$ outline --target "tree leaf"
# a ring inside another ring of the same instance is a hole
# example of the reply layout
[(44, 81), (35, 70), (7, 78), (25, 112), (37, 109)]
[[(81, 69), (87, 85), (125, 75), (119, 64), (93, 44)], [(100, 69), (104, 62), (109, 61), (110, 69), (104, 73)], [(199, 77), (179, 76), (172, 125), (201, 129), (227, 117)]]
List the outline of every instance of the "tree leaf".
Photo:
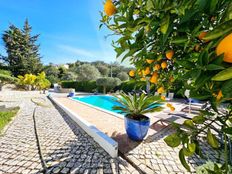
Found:
[(232, 78), (232, 67), (231, 67), (229, 68), (228, 68), (222, 71), (215, 75), (212, 79), (214, 81), (224, 81)]
[(189, 151), (192, 151), (190, 152), (194, 153), (196, 149), (196, 144), (194, 143), (190, 143), (188, 146)]
[(210, 3), (210, 13), (213, 13), (214, 12), (216, 7), (218, 3), (218, 0), (211, 0)]
[(232, 85), (232, 79), (227, 81), (222, 85), (222, 88), (221, 89), (223, 94), (225, 98), (231, 98), (232, 96), (232, 91), (231, 93)]
[(192, 128), (196, 127), (195, 126), (192, 120), (185, 120), (183, 124), (184, 125), (187, 127)]
[(164, 140), (168, 146), (173, 147), (178, 147), (179, 146), (181, 141), (179, 136), (175, 133), (173, 134), (172, 134), (166, 137)]
[(208, 129), (207, 134), (207, 141), (211, 147), (215, 148), (215, 149), (219, 148), (219, 144), (218, 140), (217, 140), (215, 135), (211, 133), (210, 129)]
[(206, 69), (209, 70), (213, 71), (214, 70), (221, 70), (226, 69), (222, 66), (221, 66), (213, 64), (210, 64), (206, 66)]
[(221, 130), (226, 133), (227, 134), (228, 134), (232, 135), (232, 127), (228, 127), (230, 128), (225, 128)]
[(160, 28), (162, 33), (165, 34), (166, 34), (168, 29), (170, 20), (170, 16), (167, 14), (163, 19), (161, 22), (161, 24)]
[(146, 8), (148, 12), (149, 11), (153, 8), (154, 8), (154, 4), (153, 4), (152, 0), (148, 0), (146, 4)]
[(184, 147), (183, 149), (185, 157), (186, 156), (192, 156), (194, 153), (196, 149), (196, 144), (192, 143), (188, 144), (187, 148)]
[(184, 152), (184, 151), (182, 148), (179, 152), (179, 158), (183, 166), (190, 172), (190, 168), (185, 159)]
[(192, 121), (197, 124), (201, 124), (204, 123), (205, 119), (204, 117), (200, 115), (201, 116), (196, 116), (192, 118)]
[(212, 40), (218, 38), (231, 31), (232, 31), (232, 19), (230, 20), (225, 22), (220, 25), (219, 25), (210, 32), (209, 31), (203, 39), (206, 40)]

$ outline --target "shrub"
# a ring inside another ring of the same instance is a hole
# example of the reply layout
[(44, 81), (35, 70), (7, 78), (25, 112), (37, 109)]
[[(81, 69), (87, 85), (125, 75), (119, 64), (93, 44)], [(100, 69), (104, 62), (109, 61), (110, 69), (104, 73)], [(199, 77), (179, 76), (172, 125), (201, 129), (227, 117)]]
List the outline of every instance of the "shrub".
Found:
[(36, 78), (35, 83), (36, 86), (39, 90), (43, 90), (49, 88), (51, 85), (50, 81), (46, 79), (46, 75), (45, 72), (42, 72), (38, 74)]
[(11, 73), (9, 71), (1, 70), (0, 71), (0, 92), (2, 88), (2, 86), (3, 86), (8, 83), (13, 83), (17, 81), (17, 78), (11, 76)]
[(92, 92), (97, 89), (96, 81), (84, 81), (80, 82), (74, 81), (62, 81), (61, 84), (62, 87), (65, 88), (73, 88), (77, 91), (84, 92)]
[(138, 90), (140, 89), (145, 90), (146, 88), (146, 83), (145, 81), (141, 81), (129, 80), (131, 81), (122, 82), (120, 86), (116, 87), (115, 90), (121, 90), (125, 92), (130, 92), (134, 90)]
[(18, 78), (18, 84), (22, 86), (24, 86), (29, 90), (34, 89), (38, 88), (37, 89), (41, 90), (49, 88), (51, 85), (50, 81), (46, 79), (46, 75), (45, 72), (42, 72), (37, 75), (38, 76), (31, 74), (26, 74), (23, 76), (19, 75)]

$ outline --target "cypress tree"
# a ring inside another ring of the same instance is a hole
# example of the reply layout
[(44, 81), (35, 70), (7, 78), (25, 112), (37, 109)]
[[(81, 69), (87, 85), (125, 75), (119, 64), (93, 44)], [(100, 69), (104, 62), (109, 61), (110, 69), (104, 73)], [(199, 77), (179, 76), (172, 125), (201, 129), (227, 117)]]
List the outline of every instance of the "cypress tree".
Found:
[(8, 30), (5, 31), (3, 35), (3, 39), (7, 53), (8, 54), (5, 58), (5, 60), (8, 64), (11, 71), (14, 76), (23, 75), (27, 73), (29, 73), (36, 74), (40, 72), (42, 68), (41, 58), (39, 52), (39, 47), (36, 43), (38, 39), (39, 35), (36, 35), (32, 36), (31, 33), (32, 28), (29, 24), (27, 19), (22, 30), (18, 28), (13, 25), (10, 25)]

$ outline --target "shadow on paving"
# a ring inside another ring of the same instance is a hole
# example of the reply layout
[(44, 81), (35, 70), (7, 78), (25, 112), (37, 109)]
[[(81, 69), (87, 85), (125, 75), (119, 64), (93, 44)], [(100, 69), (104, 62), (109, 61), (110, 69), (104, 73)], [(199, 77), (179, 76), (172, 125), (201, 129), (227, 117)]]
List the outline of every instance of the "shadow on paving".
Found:
[[(187, 157), (186, 159), (193, 169), (197, 169), (195, 168), (197, 167), (204, 164), (208, 161), (217, 162), (221, 161), (221, 162), (225, 161), (223, 159), (223, 151), (216, 151), (209, 146), (204, 140), (206, 138), (202, 138), (201, 143), (200, 141), (200, 146), (202, 153), (202, 158), (196, 155), (190, 156), (192, 157)], [(163, 139), (167, 136), (175, 132), (175, 129), (170, 126), (168, 126), (168, 127), (161, 131), (147, 137), (147, 139), (142, 143), (147, 144), (149, 144), (154, 142), (158, 142), (158, 141)], [(165, 129), (168, 129), (172, 131), (165, 131)], [(180, 149), (180, 145), (178, 149), (179, 151)], [(167, 146), (166, 143), (165, 145)], [(177, 154), (178, 156), (178, 153)]]
[[(143, 141), (134, 141), (128, 138), (128, 135), (126, 134), (119, 133), (115, 131), (111, 136), (111, 138), (118, 142), (119, 147), (119, 151), (123, 154), (125, 154), (131, 151), (141, 144)], [(152, 124), (150, 127), (150, 129), (152, 129), (158, 132), (159, 131), (163, 129), (163, 128), (167, 126), (159, 123), (155, 123), (157, 124)], [(149, 135), (146, 139), (150, 137)], [(107, 134), (106, 132), (105, 134)], [(145, 141), (147, 140), (143, 140)]]
[(51, 153), (44, 154), (44, 159), (48, 167), (46, 174), (47, 173), (81, 173), (79, 174), (88, 173), (121, 173), (121, 166), (127, 167), (128, 164), (124, 161), (118, 158), (113, 159), (88, 135), (61, 109), (53, 102), (51, 101), (54, 106), (58, 111), (66, 123), (75, 135), (75, 139), (65, 142), (65, 145), (61, 148), (56, 149), (52, 149)]

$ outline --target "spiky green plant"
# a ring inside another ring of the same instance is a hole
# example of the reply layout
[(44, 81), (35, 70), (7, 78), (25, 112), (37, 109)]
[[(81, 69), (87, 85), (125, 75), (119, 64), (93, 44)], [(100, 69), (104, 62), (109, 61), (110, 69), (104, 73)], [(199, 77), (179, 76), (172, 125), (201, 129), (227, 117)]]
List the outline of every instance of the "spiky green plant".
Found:
[(114, 106), (113, 109), (115, 110), (119, 110), (120, 112), (120, 113), (128, 115), (129, 117), (133, 119), (138, 120), (142, 119), (144, 114), (154, 112), (161, 111), (162, 109), (161, 105), (162, 101), (160, 98), (160, 96), (157, 96), (147, 95), (143, 93), (141, 95), (133, 94), (127, 94), (123, 92), (119, 94), (121, 95), (116, 95), (114, 96), (118, 99), (115, 100), (120, 104), (118, 106)]

